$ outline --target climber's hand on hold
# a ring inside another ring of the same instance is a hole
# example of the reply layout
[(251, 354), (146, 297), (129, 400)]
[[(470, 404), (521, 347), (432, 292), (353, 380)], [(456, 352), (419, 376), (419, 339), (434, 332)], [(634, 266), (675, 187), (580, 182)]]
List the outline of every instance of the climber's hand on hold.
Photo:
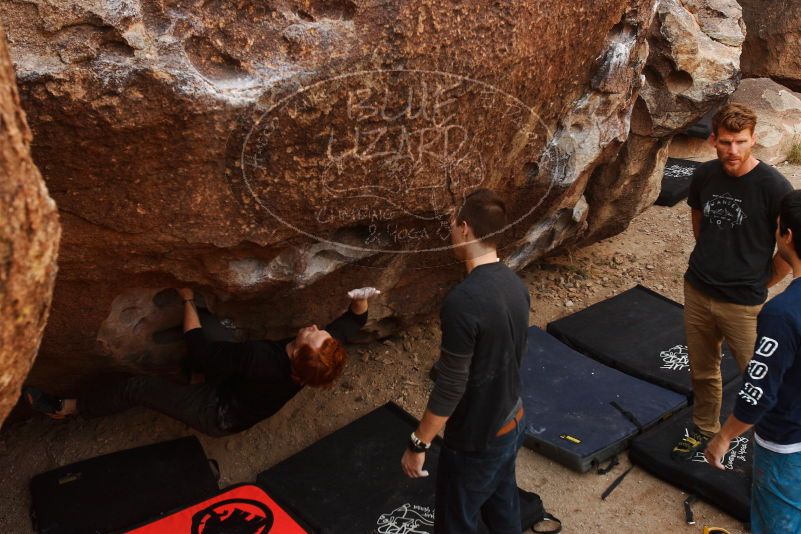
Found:
[(351, 310), (358, 315), (360, 315), (366, 312), (368, 308), (368, 299), (381, 294), (380, 290), (374, 287), (364, 287), (351, 290), (346, 294), (352, 299), (350, 307)]

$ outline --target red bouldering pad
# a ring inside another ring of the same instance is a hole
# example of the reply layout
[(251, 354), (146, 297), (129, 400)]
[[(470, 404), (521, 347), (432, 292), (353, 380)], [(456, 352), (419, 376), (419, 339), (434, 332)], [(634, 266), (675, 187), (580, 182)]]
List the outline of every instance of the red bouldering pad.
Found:
[(250, 484), (243, 484), (230, 487), (213, 497), (175, 512), (169, 515), (129, 531), (129, 534), (216, 534), (233, 532), (247, 534), (307, 534), (307, 530), (302, 527), (261, 488)]

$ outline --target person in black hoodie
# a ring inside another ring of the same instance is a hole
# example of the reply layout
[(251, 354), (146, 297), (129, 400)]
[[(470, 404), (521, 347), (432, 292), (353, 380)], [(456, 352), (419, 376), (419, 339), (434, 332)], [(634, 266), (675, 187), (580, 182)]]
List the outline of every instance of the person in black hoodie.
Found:
[(145, 406), (179, 420), (191, 427), (210, 436), (222, 436), (242, 431), (275, 414), (305, 386), (322, 387), (330, 384), (342, 373), (347, 355), (342, 343), (365, 325), (367, 319), (368, 299), (381, 293), (376, 288), (367, 287), (350, 291), (348, 295), (352, 300), (347, 311), (323, 329), (311, 325), (300, 329), (295, 337), (281, 340), (258, 340), (242, 342), (213, 342), (206, 339), (195, 308), (192, 289), (183, 288), (177, 291), (184, 301), (184, 337), (188, 350), (186, 367), (194, 376), (202, 375), (204, 383), (178, 384), (157, 376), (134, 376), (118, 383), (110, 384), (91, 394), (80, 398), (56, 398), (33, 387), (24, 388), (23, 393), (33, 408), (55, 418), (78, 414), (95, 417), (116, 413), (137, 405)]
[(792, 269), (794, 279), (785, 290), (767, 303), (758, 316), (758, 335), (753, 357), (743, 377), (743, 383), (733, 413), (726, 421), (719, 432), (707, 445), (704, 455), (710, 464), (720, 469), (724, 468), (722, 461), (733, 439), (755, 426), (755, 440), (751, 510), (751, 527), (753, 534), (801, 531), (801, 192), (796, 190), (785, 196), (781, 203), (776, 239), (779, 252)]

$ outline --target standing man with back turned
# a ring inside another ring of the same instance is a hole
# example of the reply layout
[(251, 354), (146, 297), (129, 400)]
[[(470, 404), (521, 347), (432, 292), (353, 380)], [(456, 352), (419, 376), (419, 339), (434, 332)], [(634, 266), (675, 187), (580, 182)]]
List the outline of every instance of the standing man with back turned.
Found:
[(774, 255), (776, 222), (781, 198), (793, 188), (784, 176), (752, 155), (755, 138), (756, 114), (742, 104), (727, 104), (714, 116), (712, 140), (719, 159), (702, 164), (694, 173), (687, 202), (692, 209), (692, 227), (696, 242), (685, 277), (685, 323), (694, 397), (693, 412), (694, 428), (678, 441), (672, 451), (673, 458), (684, 460), (703, 450), (709, 438), (719, 431), (722, 396), (722, 383), (720, 367), (722, 342), (725, 338), (742, 373), (750, 361), (755, 344), (757, 315), (767, 296), (767, 289), (785, 277), (791, 269), (778, 253)]
[(466, 278), (449, 292), (441, 308), (441, 356), (435, 367), (435, 385), (420, 424), (412, 435), (401, 462), (404, 473), (414, 478), (428, 475), (423, 469), (425, 452), (438, 432), (445, 426), (444, 441), (437, 467), (435, 533), (468, 534), (476, 532), (480, 515), (493, 534), (521, 534), (521, 524), (515, 470), (516, 455), (522, 440), (523, 422), (519, 367), (526, 345), (530, 298), (527, 288), (513, 271), (499, 261), (496, 250), (498, 235), (506, 225), (506, 211), (503, 201), (491, 191), (481, 189), (468, 196), (451, 220), (451, 236), (455, 256), (464, 263), (468, 273)]

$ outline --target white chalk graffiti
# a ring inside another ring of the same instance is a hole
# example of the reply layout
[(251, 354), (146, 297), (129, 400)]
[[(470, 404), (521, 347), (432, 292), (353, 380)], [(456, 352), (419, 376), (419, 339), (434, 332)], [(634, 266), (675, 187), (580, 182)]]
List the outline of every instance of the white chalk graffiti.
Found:
[[(347, 239), (337, 245), (366, 252), (432, 252), (450, 249), (450, 214), (471, 191), (512, 179), (519, 194), (536, 193), (536, 197), (500, 234), (537, 210), (564, 172), (567, 161), (547, 157), (552, 134), (532, 109), (516, 97), (479, 80), (443, 72), (399, 69), (362, 71), (338, 75), (311, 84), (265, 106), (262, 114), (247, 119), (249, 126), (236, 167), (247, 195), (278, 221), (304, 236), (335, 244), (319, 234), (334, 228), (352, 227), (359, 240)], [(538, 173), (525, 172), (536, 166)]]
[[(738, 462), (743, 463), (747, 462), (747, 454), (749, 441), (748, 437), (740, 436), (731, 441), (730, 446), (723, 458), (722, 463), (727, 470), (733, 470)], [(693, 462), (708, 463), (705, 457), (703, 450), (695, 453), (692, 459)], [(689, 431), (685, 428), (685, 435), (689, 437)]]
[(669, 349), (660, 352), (660, 356), (663, 362), (661, 368), (675, 371), (690, 370), (689, 361), (688, 348), (683, 345), (677, 345)]
[[(389, 205), (397, 212), (421, 220), (433, 220), (429, 212), (441, 212), (453, 202), (449, 194), (457, 192), (462, 196), (481, 185), (486, 180), (482, 157), (468, 126), (456, 122), (458, 97), (466, 97), (469, 92), (463, 81), (439, 80), (420, 80), (398, 95), (397, 89), (385, 86), (376, 88), (366, 87), (348, 91), (345, 107), (347, 116), (355, 123), (346, 128), (328, 127), (325, 155), (326, 164), (320, 180), (320, 193), (339, 202), (349, 199), (370, 199)], [(371, 172), (380, 172), (381, 180), (353, 180), (354, 176), (366, 176)], [(405, 206), (404, 199), (416, 198), (414, 211)], [(368, 237), (364, 244), (374, 243), (375, 239)]]
[(386, 514), (382, 514), (377, 521), (377, 530), (378, 534), (429, 534), (433, 531), (434, 521), (434, 511), (427, 507), (407, 503)]

